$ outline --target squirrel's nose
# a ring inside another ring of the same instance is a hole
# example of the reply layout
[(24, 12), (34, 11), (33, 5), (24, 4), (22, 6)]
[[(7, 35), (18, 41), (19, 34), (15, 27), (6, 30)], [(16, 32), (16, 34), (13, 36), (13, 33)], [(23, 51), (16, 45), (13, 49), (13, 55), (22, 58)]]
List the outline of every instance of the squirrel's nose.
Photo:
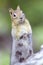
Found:
[(22, 19), (22, 17), (19, 18)]

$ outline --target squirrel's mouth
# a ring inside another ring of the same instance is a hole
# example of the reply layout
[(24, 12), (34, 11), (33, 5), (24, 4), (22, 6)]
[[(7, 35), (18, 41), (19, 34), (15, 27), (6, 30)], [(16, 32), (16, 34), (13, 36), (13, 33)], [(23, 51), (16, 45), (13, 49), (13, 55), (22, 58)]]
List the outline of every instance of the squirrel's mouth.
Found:
[(25, 19), (20, 19), (19, 22), (19, 24), (23, 24), (25, 21)]
[(25, 21), (20, 20), (19, 23), (19, 24), (23, 24)]

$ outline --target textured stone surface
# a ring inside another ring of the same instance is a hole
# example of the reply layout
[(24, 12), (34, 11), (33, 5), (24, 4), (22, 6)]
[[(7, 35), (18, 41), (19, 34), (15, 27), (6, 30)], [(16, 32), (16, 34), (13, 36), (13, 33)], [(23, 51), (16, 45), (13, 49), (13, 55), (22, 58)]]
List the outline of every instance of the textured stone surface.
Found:
[(35, 54), (34, 54), (25, 61), (26, 62), (20, 63), (16, 63), (13, 65), (43, 65), (43, 44), (41, 47), (41, 50)]

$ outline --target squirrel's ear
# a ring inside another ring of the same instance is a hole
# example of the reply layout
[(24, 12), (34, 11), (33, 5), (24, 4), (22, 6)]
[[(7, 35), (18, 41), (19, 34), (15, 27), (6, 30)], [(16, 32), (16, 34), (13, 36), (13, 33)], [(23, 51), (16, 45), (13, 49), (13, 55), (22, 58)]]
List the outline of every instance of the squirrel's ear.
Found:
[(20, 10), (20, 6), (18, 4), (17, 9), (18, 10)]
[(11, 15), (14, 10), (11, 8), (9, 8), (9, 12)]

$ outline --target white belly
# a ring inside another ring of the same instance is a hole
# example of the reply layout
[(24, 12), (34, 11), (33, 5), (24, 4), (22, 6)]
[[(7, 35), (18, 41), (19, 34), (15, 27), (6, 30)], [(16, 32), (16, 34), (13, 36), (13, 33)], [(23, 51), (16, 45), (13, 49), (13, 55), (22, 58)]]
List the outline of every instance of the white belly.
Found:
[(11, 31), (12, 37), (17, 37), (18, 38), (25, 33), (28, 33), (26, 34), (31, 33), (32, 33), (31, 27), (30, 29), (28, 25), (28, 27), (24, 26), (21, 26), (17, 28), (12, 28), (12, 33)]

